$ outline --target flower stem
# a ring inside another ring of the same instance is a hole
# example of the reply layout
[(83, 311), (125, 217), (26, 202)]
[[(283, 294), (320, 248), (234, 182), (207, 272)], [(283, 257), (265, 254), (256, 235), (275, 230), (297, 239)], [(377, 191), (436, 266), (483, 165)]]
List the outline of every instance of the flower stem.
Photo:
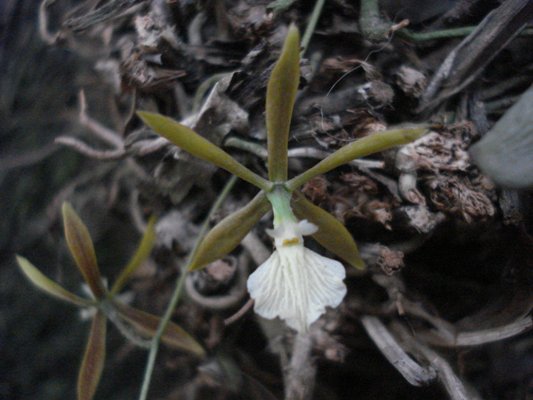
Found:
[(301, 41), (301, 55), (305, 54), (311, 38), (314, 32), (323, 8), (325, 0), (316, 0), (315, 5), (308, 23), (303, 37)]
[(142, 385), (139, 400), (146, 400), (159, 347), (161, 337), (168, 324), (180, 298), (182, 290), (189, 267), (189, 265), (208, 229), (210, 220), (220, 207), (237, 181), (237, 176), (232, 176), (228, 181), (213, 205), (199, 232), (193, 249), (187, 259), (186, 268), (182, 269), (181, 274), (177, 282), (173, 293), (171, 299), (161, 320), (157, 330), (151, 342), (149, 354)]
[(266, 195), (268, 199), (272, 205), (274, 216), (274, 227), (278, 226), (282, 221), (289, 221), (296, 222), (297, 220), (292, 210), (290, 203), (292, 195), (282, 184), (276, 184), (271, 192)]

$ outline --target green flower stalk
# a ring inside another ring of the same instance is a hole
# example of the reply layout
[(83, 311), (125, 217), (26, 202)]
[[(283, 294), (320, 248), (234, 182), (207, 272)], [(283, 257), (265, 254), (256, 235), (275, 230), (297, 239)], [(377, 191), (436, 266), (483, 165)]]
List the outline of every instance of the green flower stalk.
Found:
[(248, 279), (248, 290), (254, 301), (254, 311), (265, 318), (281, 317), (293, 329), (303, 333), (329, 307), (338, 307), (346, 293), (345, 270), (341, 263), (318, 254), (304, 247), (303, 236), (310, 235), (322, 246), (354, 267), (362, 269), (364, 265), (352, 236), (335, 217), (308, 201), (297, 189), (317, 175), (325, 173), (358, 157), (362, 157), (413, 141), (424, 134), (425, 129), (400, 129), (376, 133), (346, 145), (303, 173), (288, 180), (288, 142), (291, 120), (300, 77), (300, 40), (298, 30), (293, 24), (289, 29), (281, 54), (273, 70), (267, 87), (266, 116), (268, 159), (268, 180), (259, 176), (235, 160), (227, 153), (188, 128), (169, 118), (153, 113), (138, 111), (139, 117), (156, 132), (184, 150), (202, 159), (213, 163), (259, 188), (260, 192), (249, 204), (224, 219), (208, 233), (193, 256), (190, 266), (191, 270), (199, 269), (232, 251), (261, 218), (272, 208), (274, 216), (273, 229), (266, 231), (274, 238), (275, 251)]
[[(24, 257), (17, 256), (17, 262), (24, 275), (39, 289), (54, 297), (79, 307), (92, 310), (93, 318), (86, 348), (79, 372), (77, 390), (79, 400), (91, 400), (96, 391), (104, 365), (106, 353), (105, 339), (108, 319), (117, 326), (122, 333), (136, 344), (144, 346), (143, 337), (150, 338), (155, 334), (160, 321), (159, 317), (136, 309), (120, 302), (115, 296), (135, 271), (150, 254), (155, 240), (155, 217), (151, 218), (145, 233), (134, 255), (109, 292), (105, 286), (101, 277), (92, 240), (87, 227), (68, 203), (64, 203), (62, 209), (66, 241), (73, 258), (91, 293), (91, 298), (87, 299), (75, 295), (44, 275)], [(163, 342), (170, 346), (201, 357), (206, 353), (195, 339), (176, 324), (169, 323), (162, 338)]]

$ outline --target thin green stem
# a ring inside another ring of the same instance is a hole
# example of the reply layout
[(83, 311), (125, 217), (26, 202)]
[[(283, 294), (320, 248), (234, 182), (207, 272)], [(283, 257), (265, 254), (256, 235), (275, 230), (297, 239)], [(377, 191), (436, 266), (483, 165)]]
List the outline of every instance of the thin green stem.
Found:
[(315, 5), (313, 11), (311, 15), (301, 42), (301, 55), (305, 54), (311, 38), (315, 30), (322, 11), (323, 7), (325, 3), (325, 0), (316, 0)]
[(207, 217), (202, 225), (193, 249), (187, 259), (186, 268), (182, 269), (181, 274), (177, 282), (173, 293), (171, 299), (161, 320), (157, 330), (151, 342), (150, 350), (140, 393), (139, 400), (146, 400), (151, 382), (151, 379), (162, 335), (166, 328), (177, 305), (180, 298), (187, 273), (191, 262), (198, 249), (201, 242), (208, 230), (210, 221), (230, 192), (237, 180), (237, 176), (232, 176), (228, 181), (213, 205)]
[(414, 32), (407, 29), (402, 29), (396, 32), (398, 36), (414, 41), (425, 41), (437, 39), (453, 38), (466, 36), (473, 32), (477, 27), (475, 26), (467, 26), (463, 27), (455, 28), (439, 30), (430, 32)]
[[(400, 37), (417, 42), (428, 41), (430, 40), (441, 39), (455, 38), (468, 36), (470, 34), (478, 27), (476, 26), (467, 26), (463, 27), (453, 28), (427, 32), (414, 32), (410, 30), (406, 29), (397, 30), (396, 34)], [(527, 28), (521, 31), (519, 35), (522, 36), (529, 36), (533, 35), (533, 29)]]

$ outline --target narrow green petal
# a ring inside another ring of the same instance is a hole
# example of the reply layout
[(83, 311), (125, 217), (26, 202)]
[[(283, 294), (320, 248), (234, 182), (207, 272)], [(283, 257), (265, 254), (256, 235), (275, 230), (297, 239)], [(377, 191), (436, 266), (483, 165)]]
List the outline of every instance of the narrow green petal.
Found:
[(268, 143), (268, 163), (269, 179), (274, 182), (281, 182), (287, 180), (287, 173), (288, 159), (287, 155), (289, 130), (297, 91), (300, 78), (300, 39), (299, 32), (295, 25), (291, 25), (279, 58), (273, 70), (267, 87), (266, 106), (266, 123)]
[[(112, 302), (121, 317), (135, 328), (141, 334), (148, 337), (153, 337), (157, 331), (161, 318), (118, 302)], [(195, 354), (201, 357), (205, 356), (205, 351), (201, 345), (189, 334), (183, 329), (173, 322), (169, 322), (161, 338), (166, 345)]]
[(103, 370), (106, 354), (106, 316), (99, 310), (94, 317), (89, 335), (88, 341), (83, 360), (79, 372), (77, 389), (78, 393), (78, 400), (91, 400), (94, 396)]
[(270, 204), (264, 192), (260, 192), (254, 199), (244, 207), (228, 216), (221, 221), (205, 236), (193, 257), (188, 270), (196, 270), (226, 255), (236, 248), (241, 241), (260, 219), (270, 208)]
[(103, 285), (101, 277), (97, 263), (96, 256), (92, 240), (87, 228), (76, 213), (69, 203), (64, 202), (62, 208), (65, 235), (68, 246), (73, 257), (80, 271), (95, 297), (99, 299), (105, 296), (106, 291)]
[(186, 126), (180, 124), (172, 119), (156, 113), (141, 111), (136, 112), (144, 123), (154, 130), (154, 131), (185, 151), (199, 158), (212, 163), (219, 167), (224, 169), (246, 181), (264, 190), (268, 190), (270, 186), (269, 182), (244, 166), (223, 150), (198, 134)]
[(134, 255), (118, 277), (112, 288), (111, 293), (113, 295), (119, 292), (130, 277), (144, 261), (149, 257), (156, 239), (155, 229), (156, 217), (152, 216), (149, 220), (146, 230), (140, 242)]
[(81, 307), (89, 306), (93, 303), (74, 294), (68, 291), (55, 282), (50, 279), (42, 273), (24, 257), (16, 256), (17, 263), (24, 274), (37, 288), (57, 298)]
[(319, 230), (311, 236), (321, 245), (328, 250), (358, 269), (365, 269), (365, 264), (359, 254), (357, 246), (352, 236), (347, 230), (344, 225), (333, 216), (321, 208), (315, 205), (304, 197), (304, 195), (298, 192), (294, 192), (293, 196), (292, 205), (294, 212), (299, 219), (306, 219), (317, 226)]
[(341, 148), (321, 161), (313, 167), (287, 182), (286, 186), (290, 190), (294, 190), (307, 182), (315, 176), (326, 173), (333, 169), (354, 159), (362, 157), (385, 150), (393, 147), (411, 142), (421, 137), (427, 130), (426, 128), (414, 128), (412, 129), (400, 129), (378, 132), (357, 140)]

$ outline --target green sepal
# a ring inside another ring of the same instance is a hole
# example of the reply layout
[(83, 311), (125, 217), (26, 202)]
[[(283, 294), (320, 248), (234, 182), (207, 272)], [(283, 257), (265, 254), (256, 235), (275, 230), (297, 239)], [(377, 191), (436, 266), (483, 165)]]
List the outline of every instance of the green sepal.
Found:
[(52, 296), (62, 300), (81, 307), (85, 307), (93, 305), (93, 302), (82, 298), (70, 292), (46, 276), (25, 258), (20, 256), (16, 256), (17, 262), (21, 270), (28, 279), (39, 289)]
[(77, 266), (96, 299), (101, 299), (106, 295), (106, 290), (103, 284), (97, 262), (95, 251), (91, 237), (87, 228), (70, 204), (65, 202), (62, 207), (65, 235), (68, 246)]
[(311, 236), (321, 245), (326, 249), (339, 257), (357, 269), (365, 269), (365, 263), (361, 258), (356, 244), (352, 236), (341, 222), (332, 215), (321, 208), (315, 205), (304, 197), (304, 195), (298, 192), (294, 192), (292, 202), (293, 211), (300, 220), (305, 219), (314, 224), (318, 227), (317, 232)]
[(268, 165), (269, 179), (274, 182), (281, 182), (287, 179), (288, 158), (287, 154), (289, 130), (300, 77), (300, 39), (299, 32), (295, 25), (291, 25), (284, 43), (282, 51), (269, 79), (266, 98), (266, 124), (268, 143)]
[(212, 262), (223, 257), (235, 249), (246, 235), (270, 208), (270, 204), (264, 192), (260, 192), (252, 201), (242, 208), (226, 217), (221, 221), (205, 236), (194, 255), (190, 264), (189, 270), (196, 270), (203, 267)]
[[(150, 338), (155, 335), (160, 324), (161, 318), (156, 316), (115, 301), (112, 303), (121, 318), (127, 322), (141, 334)], [(169, 321), (161, 337), (161, 341), (167, 345), (174, 348), (186, 351), (201, 357), (205, 356), (205, 351), (201, 345), (188, 333), (178, 325)]]
[(326, 173), (333, 169), (354, 159), (366, 156), (375, 153), (383, 151), (396, 146), (409, 143), (421, 137), (428, 130), (425, 128), (413, 128), (411, 129), (398, 129), (378, 132), (357, 140), (341, 148), (321, 161), (313, 167), (287, 182), (286, 185), (289, 190), (294, 190), (306, 183), (314, 177), (318, 175)]
[(165, 116), (155, 113), (143, 111), (138, 111), (137, 114), (143, 121), (148, 126), (154, 130), (154, 131), (185, 151), (201, 159), (212, 163), (215, 165), (264, 190), (269, 190), (270, 183), (237, 161), (232, 156), (191, 129)]
[(114, 295), (119, 292), (130, 277), (137, 269), (149, 256), (152, 250), (156, 237), (155, 229), (156, 217), (152, 216), (149, 220), (146, 229), (134, 255), (126, 266), (122, 271), (111, 289), (111, 294)]
[(92, 322), (88, 340), (83, 359), (79, 372), (77, 388), (78, 400), (89, 400), (93, 399), (95, 393), (103, 370), (106, 354), (106, 327), (107, 323), (106, 316), (99, 310), (95, 315)]

